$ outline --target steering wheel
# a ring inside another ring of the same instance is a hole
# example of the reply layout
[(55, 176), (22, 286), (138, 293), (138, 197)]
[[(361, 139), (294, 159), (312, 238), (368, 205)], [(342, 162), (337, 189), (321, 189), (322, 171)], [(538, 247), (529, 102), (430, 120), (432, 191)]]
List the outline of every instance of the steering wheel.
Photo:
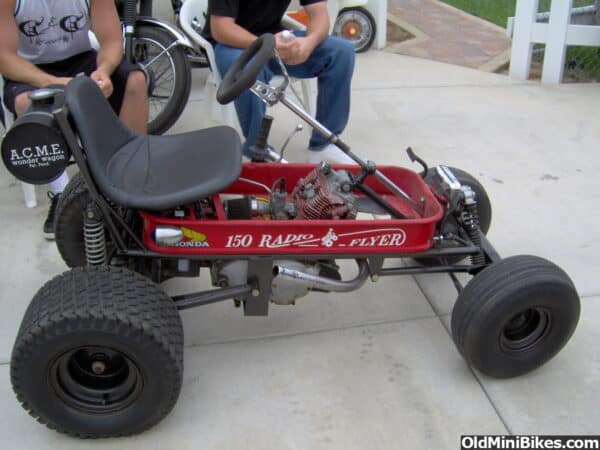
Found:
[(248, 47), (244, 51), (230, 67), (221, 82), (217, 92), (217, 101), (221, 104), (225, 104), (229, 103), (240, 95), (244, 91), (252, 87), (256, 80), (258, 75), (262, 69), (274, 55), (275, 45), (275, 37), (271, 34), (263, 34), (258, 38)]

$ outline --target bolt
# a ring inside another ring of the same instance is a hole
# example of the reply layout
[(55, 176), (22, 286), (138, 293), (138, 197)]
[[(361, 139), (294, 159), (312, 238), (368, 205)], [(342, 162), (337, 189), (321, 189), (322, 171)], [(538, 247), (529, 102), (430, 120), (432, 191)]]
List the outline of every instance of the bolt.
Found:
[(260, 291), (257, 289), (253, 289), (251, 293), (252, 297), (258, 297), (260, 295)]
[(106, 364), (102, 361), (94, 361), (92, 364), (92, 370), (95, 374), (100, 375), (104, 373), (106, 369)]
[(371, 277), (372, 282), (378, 282), (380, 277), (378, 274), (373, 274)]
[(95, 216), (93, 211), (89, 211), (87, 212), (87, 216), (89, 219), (93, 219)]

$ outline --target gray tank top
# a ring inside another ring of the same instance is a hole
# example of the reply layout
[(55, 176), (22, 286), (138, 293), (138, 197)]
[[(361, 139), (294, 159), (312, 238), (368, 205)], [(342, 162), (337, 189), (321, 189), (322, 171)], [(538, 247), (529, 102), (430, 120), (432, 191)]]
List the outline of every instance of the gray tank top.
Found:
[(52, 63), (92, 49), (88, 33), (91, 29), (89, 0), (16, 0), (14, 17), (18, 28), (19, 39), (18, 55), (35, 64)]

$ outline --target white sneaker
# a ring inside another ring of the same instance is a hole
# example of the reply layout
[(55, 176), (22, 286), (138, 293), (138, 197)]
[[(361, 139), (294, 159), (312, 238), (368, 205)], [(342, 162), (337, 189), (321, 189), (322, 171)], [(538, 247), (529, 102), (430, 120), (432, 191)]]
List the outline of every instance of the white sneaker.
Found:
[(320, 150), (308, 150), (307, 163), (317, 164), (323, 161), (336, 164), (356, 164), (356, 162), (340, 149), (333, 144), (329, 144)]

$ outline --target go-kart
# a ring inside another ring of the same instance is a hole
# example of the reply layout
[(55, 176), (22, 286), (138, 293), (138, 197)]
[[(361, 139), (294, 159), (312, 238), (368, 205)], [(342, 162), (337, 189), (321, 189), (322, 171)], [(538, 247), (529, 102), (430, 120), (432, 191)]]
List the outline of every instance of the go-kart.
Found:
[[(310, 293), (348, 292), (386, 276), (447, 272), (459, 292), (451, 319), (452, 338), (466, 362), (485, 374), (500, 378), (516, 376), (535, 369), (553, 357), (566, 343), (576, 327), (580, 310), (578, 294), (566, 272), (540, 257), (522, 255), (501, 259), (486, 237), (491, 221), (491, 203), (481, 183), (464, 171), (444, 166), (430, 168), (409, 149), (410, 158), (422, 165), (419, 172), (396, 166), (378, 166), (357, 156), (345, 142), (315, 121), (286, 96), (287, 76), (277, 88), (255, 80), (259, 71), (275, 55), (273, 35), (264, 35), (246, 50), (226, 75), (217, 95), (220, 102), (229, 102), (249, 87), (268, 104), (283, 103), (350, 156), (356, 165), (264, 163), (273, 155), (266, 141), (267, 125), (255, 150), (256, 162), (242, 164), (240, 137), (229, 127), (216, 127), (173, 136), (141, 136), (122, 126), (96, 85), (87, 77), (76, 77), (63, 91), (43, 89), (32, 94), (33, 108), (17, 120), (2, 143), (3, 162), (20, 180), (41, 184), (58, 176), (72, 157), (79, 169), (60, 198), (55, 225), (56, 244), (64, 261), (71, 269), (47, 282), (35, 295), (24, 316), (11, 356), (11, 380), (16, 396), (30, 414), (53, 429), (81, 437), (121, 436), (140, 432), (159, 422), (173, 408), (181, 390), (183, 367), (183, 333), (179, 310), (231, 299), (248, 316), (267, 316), (271, 303), (288, 306)], [(209, 272), (214, 289), (169, 297), (158, 284), (171, 277), (197, 277), (202, 269)], [(356, 273), (343, 277), (338, 262), (355, 261)], [(459, 272), (473, 275), (464, 287), (456, 276)]]

